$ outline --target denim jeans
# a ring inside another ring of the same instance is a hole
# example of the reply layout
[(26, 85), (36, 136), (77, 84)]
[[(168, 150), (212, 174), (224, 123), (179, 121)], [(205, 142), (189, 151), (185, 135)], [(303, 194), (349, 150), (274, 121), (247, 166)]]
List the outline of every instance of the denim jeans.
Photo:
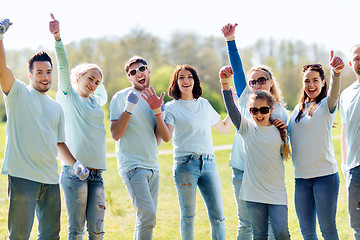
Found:
[(311, 240), (318, 239), (316, 232), (316, 215), (317, 215), (321, 232), (324, 239), (326, 240), (335, 239), (339, 239), (336, 227), (336, 217), (337, 203), (339, 188), (339, 178), (338, 173), (333, 174), (309, 179), (295, 178), (295, 207), (302, 235), (305, 240)]
[(360, 240), (360, 166), (358, 166), (348, 171), (347, 177), (348, 176), (347, 182), (348, 194), (348, 202), (351, 228), (353, 229), (354, 235), (354, 239), (356, 240)]
[(124, 183), (127, 189), (129, 196), (136, 211), (136, 220), (134, 234), (134, 240), (148, 240), (152, 239), (153, 230), (156, 224), (156, 216), (157, 204), (159, 188), (159, 171), (150, 169), (136, 168), (121, 175)]
[(29, 239), (33, 224), (35, 212), (36, 211), (37, 218), (39, 223), (38, 228), (38, 239), (42, 240), (45, 239), (60, 239), (59, 235), (60, 229), (60, 220), (61, 204), (59, 184), (46, 184), (16, 177), (9, 176), (8, 177), (8, 192), (10, 200), (8, 219), (9, 239)]
[(290, 239), (290, 236), (288, 228), (288, 209), (286, 205), (279, 205), (262, 203), (246, 201), (247, 206), (253, 229), (254, 240), (264, 240), (268, 239), (268, 232), (269, 218), (270, 220), (274, 235), (275, 239), (280, 240)]
[(178, 197), (180, 208), (181, 217), (180, 224), (181, 239), (191, 240), (194, 239), (194, 222), (196, 202), (196, 191), (198, 186), (206, 205), (211, 226), (211, 239), (225, 239), (225, 221), (220, 179), (215, 159), (213, 155), (189, 155), (182, 157), (176, 157), (174, 160), (173, 171), (173, 175)]
[(103, 232), (105, 209), (105, 194), (102, 174), (102, 170), (90, 170), (88, 178), (82, 181), (76, 175), (73, 168), (69, 166), (64, 166), (62, 170), (61, 179), (61, 185), (63, 190), (68, 216), (68, 221), (69, 225), (68, 230), (68, 239), (73, 240), (79, 240), (83, 239), (85, 223), (85, 219), (87, 223), (88, 239), (103, 239), (104, 230)]

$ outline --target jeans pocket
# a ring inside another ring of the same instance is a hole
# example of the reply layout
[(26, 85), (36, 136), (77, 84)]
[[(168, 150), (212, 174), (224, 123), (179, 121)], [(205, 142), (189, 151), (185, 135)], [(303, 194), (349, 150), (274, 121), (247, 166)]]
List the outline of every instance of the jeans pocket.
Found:
[(192, 155), (186, 155), (188, 156), (175, 157), (174, 160), (174, 164), (180, 165), (182, 164), (186, 164), (190, 162), (191, 156)]
[(68, 166), (64, 166), (63, 168), (64, 176), (70, 181), (81, 181), (77, 175), (75, 173), (74, 169), (72, 167)]
[(125, 173), (126, 178), (130, 179), (129, 180), (134, 177), (138, 170), (138, 168), (135, 168)]

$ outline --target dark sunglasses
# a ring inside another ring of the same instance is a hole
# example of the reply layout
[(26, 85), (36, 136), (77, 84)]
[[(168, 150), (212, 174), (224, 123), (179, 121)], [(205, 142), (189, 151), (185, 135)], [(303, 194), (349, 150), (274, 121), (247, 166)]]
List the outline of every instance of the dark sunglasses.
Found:
[(270, 107), (261, 107), (259, 108), (253, 107), (249, 109), (250, 113), (253, 115), (257, 115), (259, 111), (262, 114), (268, 114), (270, 111)]
[(307, 64), (309, 65), (304, 65), (303, 67), (303, 71), (305, 71), (309, 69), (309, 68), (318, 69), (322, 69), (322, 65), (320, 64)]
[(260, 85), (264, 85), (268, 79), (267, 79), (264, 77), (259, 77), (258, 79), (254, 80), (249, 80), (249, 85), (250, 87), (254, 87), (256, 84), (257, 83)]
[(135, 76), (138, 70), (140, 72), (144, 72), (147, 68), (147, 67), (143, 65), (143, 66), (138, 67), (140, 68), (134, 69), (128, 72), (128, 75), (131, 76)]

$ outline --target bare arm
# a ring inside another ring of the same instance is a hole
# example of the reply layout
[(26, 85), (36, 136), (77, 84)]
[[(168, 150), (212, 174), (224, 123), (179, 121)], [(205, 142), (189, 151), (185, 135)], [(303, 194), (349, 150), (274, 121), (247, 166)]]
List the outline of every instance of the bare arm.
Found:
[(131, 114), (126, 112), (123, 112), (119, 119), (115, 120), (111, 120), (110, 130), (112, 138), (116, 141), (118, 141), (125, 133), (128, 126), (128, 124), (130, 120)]
[(74, 166), (72, 165), (77, 161), (71, 153), (67, 146), (64, 142), (60, 142), (62, 143), (57, 143), (58, 153), (58, 157), (66, 164), (70, 166)]
[[(156, 117), (157, 124), (156, 126), (156, 130), (155, 132), (157, 140), (158, 146), (160, 145), (161, 141), (161, 139), (166, 142), (168, 142), (171, 140), (172, 136), (173, 127), (170, 125), (165, 123), (164, 120), (163, 113), (157, 116)], [(172, 128), (172, 130), (169, 129)]]
[(228, 114), (224, 120), (221, 119), (214, 125), (213, 126), (215, 129), (224, 134), (227, 134), (229, 132), (232, 125), (232, 122)]
[(328, 107), (330, 112), (333, 112), (337, 105), (340, 94), (340, 73), (343, 68), (344, 68), (344, 64), (341, 58), (336, 56), (334, 56), (334, 52), (332, 50), (330, 53), (330, 64), (332, 69), (331, 72), (331, 77), (329, 93), (328, 97)]
[(5, 49), (3, 43), (3, 35), (11, 24), (8, 19), (3, 19), (1, 20), (0, 21), (0, 83), (2, 91), (7, 95), (9, 92), (15, 80), (15, 78), (11, 70), (7, 67), (6, 62), (6, 58)]

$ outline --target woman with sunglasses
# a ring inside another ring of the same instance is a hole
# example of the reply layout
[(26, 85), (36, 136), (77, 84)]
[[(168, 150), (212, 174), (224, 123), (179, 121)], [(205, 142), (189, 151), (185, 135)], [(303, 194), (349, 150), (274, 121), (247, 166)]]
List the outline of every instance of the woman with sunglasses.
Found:
[(232, 70), (230, 66), (225, 66), (220, 71), (220, 77), (225, 104), (230, 117), (236, 128), (238, 133), (242, 136), (245, 152), (243, 183), (238, 197), (245, 201), (249, 217), (252, 223), (253, 235), (253, 239), (268, 239), (268, 219), (270, 219), (271, 225), (276, 239), (290, 239), (288, 227), (288, 221), (287, 196), (285, 184), (285, 175), (283, 159), (287, 159), (290, 155), (290, 151), (287, 142), (286, 130), (282, 127), (284, 123), (272, 120), (272, 115), (276, 101), (269, 91), (259, 90), (250, 94), (248, 99), (249, 112), (252, 117), (252, 121), (243, 115), (235, 105), (229, 85), (228, 79), (232, 74)]
[[(239, 110), (243, 116), (249, 119), (253, 119), (246, 107), (248, 100), (249, 94), (258, 90), (264, 90), (269, 91), (276, 101), (274, 105), (272, 116), (277, 119), (281, 119), (285, 122), (287, 122), (288, 116), (288, 112), (285, 108), (285, 104), (281, 95), (280, 89), (269, 67), (265, 66), (256, 66), (249, 70), (247, 74), (248, 83), (246, 81), (241, 59), (235, 42), (235, 29), (238, 25), (229, 23), (221, 29), (227, 41), (229, 59), (233, 72), (233, 76), (236, 93), (236, 97), (238, 98)], [(244, 166), (245, 152), (243, 146), (243, 140), (240, 134), (236, 133), (235, 136), (233, 146), (231, 151), (229, 164), (232, 168), (233, 176), (232, 181), (234, 194), (236, 202), (239, 222), (237, 233), (237, 240), (248, 240), (252, 239), (252, 228), (250, 219), (249, 219), (247, 207), (245, 201), (240, 198), (239, 195), (242, 185), (242, 181), (244, 172)], [(272, 231), (269, 223), (269, 239), (274, 239)]]
[(334, 55), (333, 51), (331, 51), (330, 58), (331, 73), (329, 94), (328, 93), (324, 70), (320, 64), (315, 64), (305, 65), (302, 70), (303, 80), (303, 87), (300, 93), (299, 103), (294, 110), (288, 124), (288, 129), (293, 152), (293, 160), (295, 180), (295, 207), (302, 235), (305, 240), (312, 239), (317, 239), (316, 228), (316, 216), (317, 216), (321, 232), (324, 239), (338, 239), (338, 235), (336, 227), (336, 218), (337, 202), (339, 187), (339, 180), (338, 171), (331, 134), (331, 130), (334, 123), (340, 91), (340, 72), (344, 67), (342, 59)]
[[(105, 89), (102, 84), (103, 76), (101, 68), (95, 64), (83, 63), (72, 69), (70, 75), (70, 67), (66, 52), (60, 37), (60, 32), (59, 23), (51, 13), (52, 19), (49, 24), (50, 32), (54, 35), (56, 55), (58, 63), (59, 76), (57, 100), (63, 108), (65, 119), (65, 125), (66, 143), (72, 153), (78, 161), (71, 166), (62, 163), (61, 184), (64, 194), (66, 207), (68, 215), (69, 230), (68, 239), (82, 239), (84, 233), (85, 221), (87, 221), (87, 229), (89, 239), (103, 239), (103, 227), (105, 211), (105, 194), (102, 173), (106, 168), (106, 132), (104, 124), (104, 112), (101, 106), (105, 104), (107, 100), (107, 95)], [(83, 171), (88, 174), (79, 175)]]
[[(167, 128), (167, 137), (163, 137), (164, 141), (168, 141), (173, 137), (174, 156), (173, 175), (179, 201), (181, 218), (180, 219), (180, 227), (181, 239), (189, 240), (194, 239), (194, 224), (196, 200), (196, 191), (198, 186), (204, 200), (208, 211), (211, 228), (211, 239), (226, 239), (225, 226), (225, 218), (224, 213), (220, 179), (215, 159), (211, 130), (211, 125), (220, 132), (225, 134), (229, 132), (232, 124), (228, 115), (223, 121), (220, 116), (206, 99), (202, 98), (202, 90), (199, 77), (195, 68), (189, 65), (178, 65), (175, 69), (170, 81), (168, 93), (173, 100), (165, 104), (166, 113), (164, 124), (159, 124), (158, 128)], [(155, 93), (148, 89), (143, 93), (146, 95), (145, 99), (150, 104), (149, 100)]]

